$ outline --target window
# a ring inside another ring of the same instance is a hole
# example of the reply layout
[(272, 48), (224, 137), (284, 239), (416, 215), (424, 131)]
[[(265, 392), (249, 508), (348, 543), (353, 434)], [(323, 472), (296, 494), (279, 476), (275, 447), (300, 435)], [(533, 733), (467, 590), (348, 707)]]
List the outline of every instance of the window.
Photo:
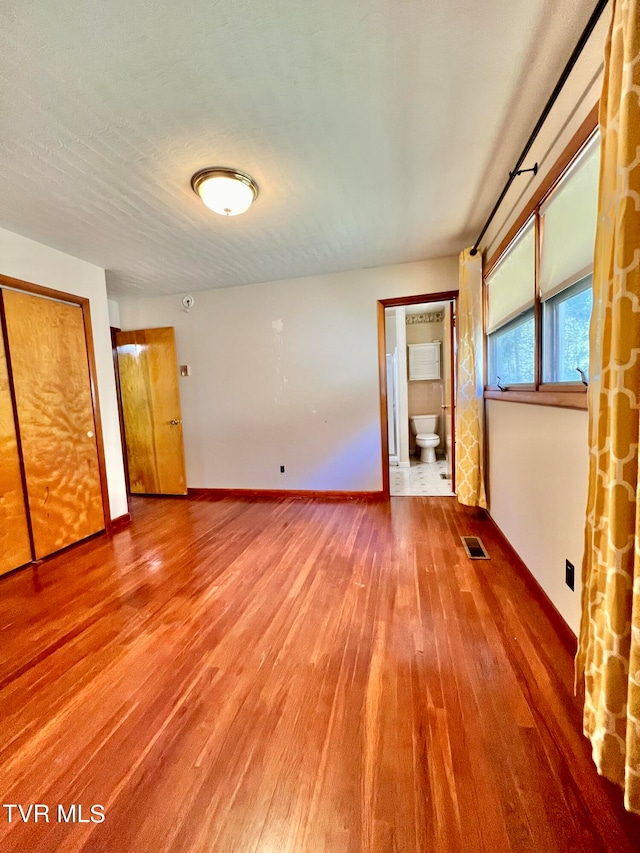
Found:
[(498, 330), (489, 337), (489, 384), (502, 385), (529, 384), (534, 382), (535, 370), (534, 362), (535, 356), (535, 339), (534, 316), (533, 307)]
[(544, 302), (543, 326), (544, 330), (543, 352), (544, 356), (543, 375), (543, 382), (582, 382), (578, 368), (587, 374), (589, 365), (589, 326), (592, 304), (592, 276), (588, 276)]
[(488, 278), (488, 356), (489, 385), (533, 384), (535, 380), (535, 334), (534, 311), (535, 273), (535, 223), (532, 217), (518, 234)]
[(588, 373), (589, 351), (589, 324), (592, 301), (592, 270), (597, 218), (597, 205), (599, 166), (599, 139), (597, 135), (584, 149), (567, 171), (540, 210), (540, 265), (539, 282), (540, 298), (543, 304), (542, 381), (550, 383), (581, 383), (581, 378), (576, 368)]
[[(487, 297), (487, 384), (491, 397), (495, 388), (521, 392), (515, 397), (538, 403), (537, 392), (555, 391), (554, 398), (546, 397), (556, 405), (573, 405), (575, 391), (584, 391), (580, 370), (587, 376), (589, 365), (589, 331), (592, 303), (592, 272), (597, 219), (600, 147), (598, 134), (594, 132), (589, 140), (582, 137), (582, 147), (550, 191), (532, 201), (528, 220), (490, 269), (485, 278)], [(584, 408), (587, 403), (583, 400), (577, 407)]]

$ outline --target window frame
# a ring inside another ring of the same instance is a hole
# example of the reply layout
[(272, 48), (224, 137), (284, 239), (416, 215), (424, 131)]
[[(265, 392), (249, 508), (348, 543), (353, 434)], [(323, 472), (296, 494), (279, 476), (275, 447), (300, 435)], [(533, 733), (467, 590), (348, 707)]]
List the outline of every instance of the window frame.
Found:
[[(492, 342), (492, 337), (512, 330), (525, 323), (530, 319), (534, 320), (534, 381), (525, 383), (508, 383), (505, 387), (522, 390), (527, 389), (532, 390), (535, 386), (535, 306), (531, 306), (505, 323), (493, 332), (486, 335), (487, 341), (487, 369), (491, 362), (491, 351), (495, 338)], [(492, 387), (499, 388), (496, 385)]]
[(535, 234), (534, 353), (534, 383), (505, 386), (503, 391), (495, 384), (485, 383), (484, 398), (490, 399), (587, 410), (587, 390), (580, 380), (573, 382), (543, 382), (543, 304), (540, 298), (539, 287), (541, 228), (540, 208), (553, 192), (576, 160), (591, 141), (598, 128), (598, 104), (596, 103), (576, 133), (513, 224), (493, 255), (483, 265), (483, 306), (484, 376), (488, 376), (489, 337), (487, 331), (489, 289), (487, 279), (529, 219), (535, 216)]
[[(593, 273), (589, 272), (579, 279), (542, 303), (542, 332), (543, 336), (542, 357), (542, 378), (545, 374), (545, 354), (549, 354), (549, 361), (557, 363), (555, 367), (559, 367), (559, 355), (557, 351), (560, 338), (558, 322), (558, 309), (561, 304), (592, 289), (593, 285)], [(580, 376), (576, 373), (576, 380), (570, 381), (543, 380), (540, 385), (568, 388), (578, 388), (583, 384)], [(547, 318), (550, 313), (553, 318), (550, 323)], [(590, 282), (586, 283), (589, 278)]]

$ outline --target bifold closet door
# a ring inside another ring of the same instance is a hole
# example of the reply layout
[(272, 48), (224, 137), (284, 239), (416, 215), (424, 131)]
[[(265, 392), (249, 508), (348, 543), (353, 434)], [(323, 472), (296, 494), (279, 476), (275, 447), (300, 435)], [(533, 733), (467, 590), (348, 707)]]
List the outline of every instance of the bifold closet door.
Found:
[(31, 547), (29, 538), (27, 517), (12, 401), (3, 336), (0, 328), (0, 575), (31, 561)]
[(9, 351), (27, 490), (27, 495), (36, 559), (50, 554), (101, 530), (105, 527), (88, 360), (82, 307), (21, 292), (4, 290), (3, 297)]

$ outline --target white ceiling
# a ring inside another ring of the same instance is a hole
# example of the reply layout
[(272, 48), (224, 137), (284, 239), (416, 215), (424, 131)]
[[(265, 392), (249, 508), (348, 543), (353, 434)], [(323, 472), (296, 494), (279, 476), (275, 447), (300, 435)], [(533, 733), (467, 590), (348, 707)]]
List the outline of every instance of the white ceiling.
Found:
[[(157, 294), (199, 290), (409, 261), (455, 253), (476, 237), (595, 3), (582, 0), (294, 0), (102, 0), (6, 0), (0, 12), (0, 225), (108, 269), (110, 293)], [(235, 166), (252, 174), (260, 186), (260, 198), (246, 215), (225, 219), (206, 210), (189, 188), (191, 173), (208, 165)]]

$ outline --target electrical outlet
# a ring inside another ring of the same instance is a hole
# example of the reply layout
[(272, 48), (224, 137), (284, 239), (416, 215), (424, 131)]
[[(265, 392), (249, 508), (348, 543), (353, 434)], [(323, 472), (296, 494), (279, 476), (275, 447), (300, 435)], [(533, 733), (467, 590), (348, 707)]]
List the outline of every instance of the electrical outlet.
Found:
[(285, 467), (286, 466), (282, 465), (280, 467), (280, 473), (285, 473)]
[(567, 559), (565, 566), (565, 581), (567, 586), (573, 591), (575, 582), (575, 569), (573, 564)]

